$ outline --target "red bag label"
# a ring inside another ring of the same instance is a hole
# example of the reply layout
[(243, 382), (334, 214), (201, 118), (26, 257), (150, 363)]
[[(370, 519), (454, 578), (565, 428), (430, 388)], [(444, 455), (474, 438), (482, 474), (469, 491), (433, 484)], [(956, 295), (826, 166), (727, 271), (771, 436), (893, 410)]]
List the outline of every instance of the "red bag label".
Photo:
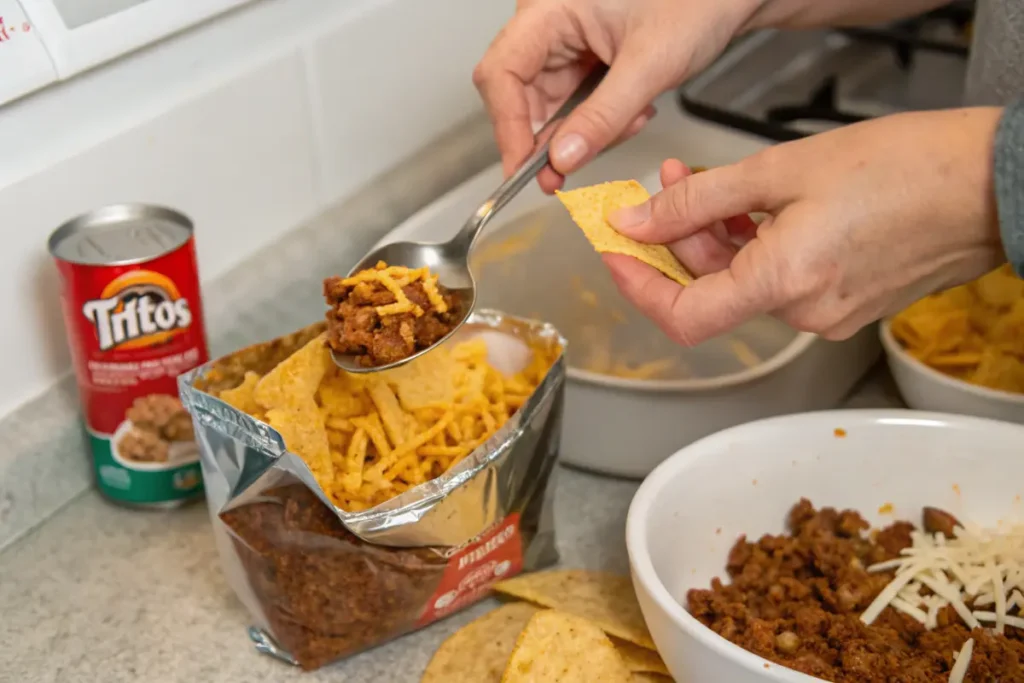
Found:
[(449, 615), (477, 602), (488, 594), (495, 583), (520, 573), (523, 565), (522, 552), (522, 540), (519, 527), (519, 513), (513, 513), (486, 532), (477, 540), (456, 551), (449, 559), (438, 587), (417, 622), (419, 628)]

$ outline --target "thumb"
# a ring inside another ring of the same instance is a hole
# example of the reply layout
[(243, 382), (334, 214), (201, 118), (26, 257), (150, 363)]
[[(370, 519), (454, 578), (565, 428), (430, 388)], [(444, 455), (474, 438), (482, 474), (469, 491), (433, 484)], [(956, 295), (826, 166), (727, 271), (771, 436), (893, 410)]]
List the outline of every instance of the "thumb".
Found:
[(637, 53), (630, 53), (624, 49), (613, 62), (607, 74), (591, 96), (577, 107), (559, 128), (552, 140), (550, 156), (553, 168), (561, 174), (566, 175), (578, 169), (615, 141), (642, 115), (651, 103), (671, 83), (662, 83), (657, 78), (643, 75), (657, 73), (648, 63), (649, 59)]
[(767, 185), (753, 170), (753, 164), (745, 161), (691, 175), (665, 188), (643, 204), (622, 209), (609, 216), (610, 223), (622, 233), (641, 242), (664, 244), (683, 239), (716, 222), (766, 209), (769, 204)]

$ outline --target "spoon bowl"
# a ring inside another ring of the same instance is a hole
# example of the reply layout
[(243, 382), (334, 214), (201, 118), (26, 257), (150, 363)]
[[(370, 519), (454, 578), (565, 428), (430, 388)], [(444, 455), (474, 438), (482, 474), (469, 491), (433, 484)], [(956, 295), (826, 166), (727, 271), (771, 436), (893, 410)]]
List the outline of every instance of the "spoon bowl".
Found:
[(549, 141), (556, 126), (594, 91), (607, 72), (606, 65), (598, 64), (584, 79), (569, 98), (537, 133), (535, 138), (542, 141), (537, 148), (509, 178), (503, 182), (473, 214), (450, 241), (442, 243), (398, 242), (380, 246), (364, 257), (349, 271), (348, 276), (372, 268), (381, 261), (390, 266), (402, 266), (413, 269), (426, 268), (438, 277), (438, 283), (453, 293), (459, 300), (461, 317), (446, 335), (428, 347), (400, 360), (388, 364), (368, 367), (360, 365), (356, 355), (330, 352), (334, 363), (345, 371), (356, 375), (383, 371), (401, 366), (428, 352), (451, 337), (465, 322), (473, 311), (477, 300), (477, 285), (470, 268), (470, 253), (482, 230), (492, 217), (518, 194), (549, 162)]
[(357, 356), (331, 351), (332, 360), (344, 371), (355, 374), (364, 374), (399, 367), (428, 352), (454, 335), (470, 316), (476, 305), (477, 286), (463, 247), (454, 240), (444, 243), (396, 242), (379, 247), (366, 256), (350, 270), (348, 276), (374, 267), (377, 263), (383, 261), (389, 265), (396, 264), (415, 269), (426, 267), (432, 273), (437, 275), (439, 284), (449, 290), (459, 300), (461, 317), (446, 335), (430, 346), (402, 359), (386, 365), (371, 367), (360, 366)]

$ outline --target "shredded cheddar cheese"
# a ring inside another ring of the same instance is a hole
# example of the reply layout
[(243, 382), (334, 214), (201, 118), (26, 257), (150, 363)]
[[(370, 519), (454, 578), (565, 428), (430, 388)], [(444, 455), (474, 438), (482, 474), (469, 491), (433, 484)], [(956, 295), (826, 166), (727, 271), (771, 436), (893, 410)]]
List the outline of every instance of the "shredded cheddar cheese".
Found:
[[(1024, 533), (1024, 524), (1004, 530), (985, 530), (974, 527), (955, 527), (952, 540), (941, 533), (912, 532), (912, 546), (901, 551), (902, 557), (867, 567), (872, 572), (896, 570), (895, 576), (861, 615), (862, 623), (872, 624), (886, 607), (892, 607), (916, 620), (928, 629), (936, 628), (939, 611), (950, 606), (969, 629), (988, 627), (998, 634), (1003, 634), (1007, 625), (1024, 630)], [(951, 683), (959, 683), (964, 680), (973, 651), (973, 639), (966, 641), (948, 678)]]

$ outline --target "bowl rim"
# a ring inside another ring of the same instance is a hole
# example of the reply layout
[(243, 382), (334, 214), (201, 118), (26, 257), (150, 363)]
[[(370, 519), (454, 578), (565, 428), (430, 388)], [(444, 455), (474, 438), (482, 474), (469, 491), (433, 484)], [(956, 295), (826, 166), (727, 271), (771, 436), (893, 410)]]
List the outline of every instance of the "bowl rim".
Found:
[(573, 367), (567, 364), (567, 376), (571, 380), (618, 390), (626, 390), (644, 393), (680, 393), (713, 391), (750, 383), (773, 373), (793, 362), (804, 353), (819, 337), (815, 334), (807, 332), (798, 332), (791, 340), (777, 352), (761, 363), (739, 371), (706, 378), (666, 380), (644, 380), (615, 377)]
[(821, 679), (787, 668), (748, 651), (720, 636), (699, 622), (667, 588), (654, 568), (646, 535), (651, 506), (667, 486), (694, 463), (731, 442), (736, 435), (746, 432), (755, 433), (786, 424), (796, 431), (823, 424), (915, 424), (929, 428), (990, 430), (994, 428), (1013, 434), (1024, 441), (1024, 425), (980, 417), (897, 408), (884, 409), (844, 409), (798, 413), (761, 419), (722, 430), (698, 440), (676, 451), (651, 472), (638, 489), (629, 506), (626, 523), (626, 543), (631, 573), (634, 581), (640, 584), (674, 625), (720, 656), (766, 679), (788, 683), (820, 683)]
[(970, 394), (980, 398), (1006, 403), (1024, 405), (1024, 394), (1018, 394), (1013, 392), (976, 385), (945, 374), (929, 366), (906, 351), (896, 339), (891, 330), (891, 316), (881, 320), (879, 327), (879, 334), (882, 345), (887, 355), (892, 358), (907, 365), (925, 377), (944, 386)]

